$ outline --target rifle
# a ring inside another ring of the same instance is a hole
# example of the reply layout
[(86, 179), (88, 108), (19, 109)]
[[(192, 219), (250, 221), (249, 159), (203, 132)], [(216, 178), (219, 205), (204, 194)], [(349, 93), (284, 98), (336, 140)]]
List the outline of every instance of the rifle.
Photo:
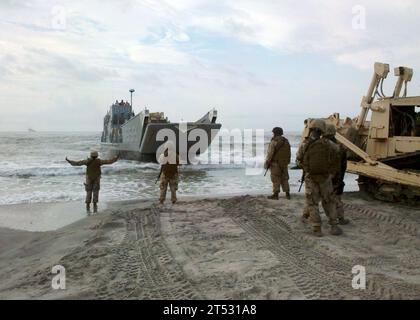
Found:
[(264, 176), (265, 177), (267, 173), (271, 166), (271, 161), (270, 161), (267, 166), (267, 169), (265, 169)]
[(156, 180), (155, 185), (159, 180), (160, 178), (162, 173), (163, 165), (161, 165), (160, 172)]
[(299, 188), (298, 192), (300, 192), (303, 185), (305, 181), (305, 173), (302, 169), (302, 176), (300, 180), (301, 183)]
[(269, 164), (264, 174), (264, 178), (265, 177), (270, 167), (270, 166)]
[(277, 153), (284, 144), (285, 143), (283, 140), (283, 143), (276, 145), (276, 147), (273, 154), (271, 158), (271, 160), (268, 164), (266, 170), (264, 174), (265, 177), (267, 173), (271, 166), (271, 163), (273, 159)]

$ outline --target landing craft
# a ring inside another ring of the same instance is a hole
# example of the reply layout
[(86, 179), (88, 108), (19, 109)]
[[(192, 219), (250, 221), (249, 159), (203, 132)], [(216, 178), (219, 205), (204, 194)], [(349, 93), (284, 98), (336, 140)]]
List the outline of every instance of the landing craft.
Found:
[[(185, 150), (187, 155), (193, 145), (200, 144), (200, 148), (194, 147), (194, 157), (206, 151), (212, 141), (222, 126), (220, 123), (216, 123), (217, 117), (217, 112), (214, 108), (208, 112), (201, 118), (195, 122), (175, 123), (170, 122), (163, 112), (150, 112), (147, 108), (135, 115), (131, 103), (120, 101), (122, 102), (115, 102), (109, 109), (104, 118), (103, 130), (101, 140), (101, 146), (112, 154), (120, 154), (121, 158), (129, 160), (136, 160), (146, 162), (156, 162), (156, 153), (159, 147), (165, 141), (161, 138), (170, 130), (176, 140), (177, 150), (184, 150), (180, 144), (180, 137), (189, 139), (186, 142)], [(201, 140), (195, 136), (199, 132), (203, 133), (207, 139)], [(182, 159), (189, 163), (193, 160), (189, 157)]]

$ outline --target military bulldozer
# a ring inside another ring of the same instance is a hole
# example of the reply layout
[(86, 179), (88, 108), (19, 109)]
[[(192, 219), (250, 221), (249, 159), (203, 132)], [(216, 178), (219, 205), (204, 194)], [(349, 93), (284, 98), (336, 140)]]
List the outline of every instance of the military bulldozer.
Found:
[[(359, 175), (358, 182), (360, 190), (368, 193), (381, 200), (397, 202), (419, 203), (420, 197), (420, 96), (407, 96), (407, 84), (412, 80), (413, 70), (406, 67), (398, 67), (393, 70), (397, 80), (392, 96), (386, 96), (383, 92), (383, 83), (390, 70), (388, 64), (380, 63), (375, 63), (373, 76), (367, 94), (362, 98), (360, 114), (355, 118), (347, 118), (343, 119), (336, 113), (324, 119), (327, 123), (335, 125), (337, 131), (336, 139), (348, 149), (348, 159), (347, 172)], [(303, 137), (307, 136), (308, 132), (307, 126), (312, 119), (305, 120), (306, 126)]]

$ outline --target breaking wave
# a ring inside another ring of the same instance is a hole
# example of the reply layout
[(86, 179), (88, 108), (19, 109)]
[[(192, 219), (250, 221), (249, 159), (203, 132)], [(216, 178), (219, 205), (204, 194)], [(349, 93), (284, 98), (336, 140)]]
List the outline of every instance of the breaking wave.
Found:
[[(73, 167), (69, 165), (64, 166), (33, 166), (25, 168), (0, 168), (0, 177), (10, 178), (11, 177), (21, 178), (40, 177), (74, 176), (84, 175), (86, 170), (84, 166), (80, 167)], [(152, 163), (137, 163), (135, 164), (120, 164), (107, 167), (102, 167), (102, 173), (107, 175), (122, 174), (133, 174), (148, 171), (155, 171), (159, 170), (159, 165)]]

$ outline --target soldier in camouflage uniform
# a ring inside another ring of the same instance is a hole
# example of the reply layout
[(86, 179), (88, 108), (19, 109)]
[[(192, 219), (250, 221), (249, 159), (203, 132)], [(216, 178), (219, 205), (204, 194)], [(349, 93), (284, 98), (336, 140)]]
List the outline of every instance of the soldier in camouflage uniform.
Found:
[(283, 129), (279, 127), (275, 127), (272, 131), (273, 133), (273, 137), (269, 145), (264, 167), (266, 169), (270, 168), (271, 174), (271, 179), (273, 186), (273, 194), (267, 198), (279, 200), (280, 185), (282, 189), (286, 194), (286, 198), (290, 200), (290, 191), (289, 182), (288, 165), (290, 162), (291, 154), (289, 141), (283, 135)]
[[(347, 167), (347, 155), (345, 147), (339, 144), (335, 138), (336, 130), (334, 125), (326, 124), (326, 131), (323, 137), (327, 138), (337, 145), (338, 149), (339, 157), (339, 168), (332, 178), (333, 190), (333, 194), (334, 200), (336, 204), (336, 209), (339, 225), (347, 225), (350, 221), (344, 217), (344, 205), (342, 201), (341, 196), (344, 190), (345, 183), (344, 182), (344, 178)], [(309, 210), (306, 204), (303, 211), (302, 219), (303, 223), (304, 221), (309, 218)], [(326, 213), (325, 204), (323, 200), (322, 204)]]
[[(74, 161), (70, 160), (66, 157), (66, 161), (70, 163), (73, 166), (80, 166), (85, 165), (87, 166), (86, 175), (86, 181), (85, 185), (86, 195), (86, 201), (85, 199), (87, 213), (90, 213), (90, 203), (93, 202), (93, 209), (95, 214), (97, 211), (97, 205), (99, 196), (101, 173), (101, 166), (114, 163), (118, 160), (119, 156), (114, 157), (113, 159), (107, 160), (103, 160), (98, 158), (98, 151), (92, 151), (89, 158), (85, 160), (78, 161)], [(93, 199), (91, 198), (93, 194)]]
[(333, 187), (334, 191), (333, 194), (336, 205), (337, 216), (340, 225), (347, 225), (350, 221), (344, 217), (344, 205), (342, 201), (341, 196), (343, 193), (345, 184), (344, 182), (344, 178), (347, 167), (347, 155), (345, 147), (338, 142), (335, 137), (336, 130), (334, 125), (328, 124), (326, 127), (326, 131), (323, 136), (331, 141), (337, 145), (339, 150), (339, 168), (336, 173), (332, 178)]
[(330, 140), (320, 137), (325, 131), (325, 121), (318, 119), (313, 121), (309, 125), (309, 137), (300, 145), (297, 155), (297, 164), (302, 167), (305, 173), (305, 206), (309, 213), (314, 235), (318, 236), (322, 236), (321, 225), (321, 218), (319, 212), (319, 202), (323, 200), (324, 209), (331, 225), (330, 233), (333, 235), (340, 235), (343, 231), (337, 226), (338, 222), (333, 194), (332, 175), (336, 173), (338, 165), (338, 149)]
[(175, 145), (171, 141), (167, 141), (165, 145), (163, 153), (159, 157), (158, 161), (161, 165), (160, 186), (160, 203), (163, 204), (166, 198), (167, 189), (169, 185), (171, 193), (171, 198), (172, 204), (175, 204), (177, 200), (176, 192), (178, 188), (178, 175), (179, 157), (175, 149)]

